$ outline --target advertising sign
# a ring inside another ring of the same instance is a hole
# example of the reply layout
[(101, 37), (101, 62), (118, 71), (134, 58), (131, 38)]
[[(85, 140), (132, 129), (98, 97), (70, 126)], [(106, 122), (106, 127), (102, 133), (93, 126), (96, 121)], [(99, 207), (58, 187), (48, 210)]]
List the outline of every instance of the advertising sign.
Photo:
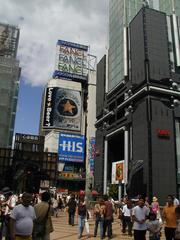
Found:
[(94, 170), (94, 166), (95, 152), (96, 154), (95, 147), (95, 138), (93, 137), (91, 137), (89, 141), (89, 162), (90, 168), (90, 172), (93, 176)]
[(63, 78), (72, 80), (83, 81), (87, 81), (88, 70), (87, 69), (87, 56), (88, 46), (83, 45), (75, 43), (65, 41), (61, 40), (58, 40), (57, 47), (57, 57), (56, 62), (55, 71), (53, 75), (53, 78)]
[(59, 141), (58, 154), (59, 161), (68, 162), (83, 162), (84, 160), (84, 154), (85, 138), (83, 135), (75, 134), (64, 133), (60, 133), (59, 137)]
[(112, 184), (119, 184), (120, 182), (123, 183), (124, 181), (124, 160), (120, 161), (114, 162), (112, 164)]
[(44, 118), (43, 127), (46, 128), (55, 128), (80, 131), (81, 129), (81, 112), (82, 104), (81, 93), (82, 92), (69, 89), (60, 88), (56, 87), (48, 87), (46, 93), (45, 107)]

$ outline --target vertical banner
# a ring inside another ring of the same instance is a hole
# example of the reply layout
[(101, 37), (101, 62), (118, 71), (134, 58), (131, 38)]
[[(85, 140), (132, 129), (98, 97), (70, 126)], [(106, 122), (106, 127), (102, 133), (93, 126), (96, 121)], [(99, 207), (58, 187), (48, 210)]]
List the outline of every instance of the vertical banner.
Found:
[(96, 154), (95, 147), (95, 138), (93, 137), (92, 136), (89, 140), (89, 158), (90, 172), (93, 177), (94, 171), (94, 166), (95, 152)]
[(117, 162), (116, 165), (116, 181), (121, 182), (125, 181), (124, 180), (124, 161), (119, 161), (121, 162)]
[(68, 130), (73, 130), (80, 131), (81, 129), (81, 120), (82, 102), (81, 93), (82, 92), (69, 89), (54, 87), (49, 87), (46, 92), (45, 109), (44, 114), (44, 118), (43, 127), (46, 128), (56, 128)]
[(114, 162), (112, 164), (112, 184), (118, 184), (121, 183), (119, 182), (124, 183), (124, 160), (120, 161)]

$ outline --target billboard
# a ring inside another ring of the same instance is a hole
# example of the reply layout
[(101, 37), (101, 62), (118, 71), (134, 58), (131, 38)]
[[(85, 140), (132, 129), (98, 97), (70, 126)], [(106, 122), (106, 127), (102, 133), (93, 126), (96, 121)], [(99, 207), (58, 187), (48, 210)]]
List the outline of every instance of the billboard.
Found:
[(89, 157), (88, 155), (90, 168), (90, 172), (93, 176), (94, 170), (94, 161), (96, 152), (95, 145), (95, 137), (91, 137), (89, 140)]
[(19, 35), (19, 29), (18, 29), (15, 27), (3, 24), (0, 24), (0, 56), (11, 56), (15, 57), (16, 55), (17, 48)]
[(112, 164), (112, 184), (115, 184), (124, 183), (124, 160), (120, 161), (114, 162)]
[(80, 131), (81, 129), (81, 120), (82, 102), (81, 93), (82, 92), (69, 89), (54, 87), (49, 87), (46, 91), (45, 108), (44, 112), (44, 116), (43, 127), (46, 128), (56, 128), (68, 130), (73, 130)]
[(56, 60), (55, 71), (53, 75), (53, 78), (63, 78), (78, 81), (87, 81), (88, 71), (87, 66), (87, 58), (88, 46), (83, 45), (75, 43), (65, 41), (61, 40), (58, 40), (57, 47), (57, 53)]
[(68, 162), (80, 162), (80, 163), (84, 162), (85, 148), (85, 138), (83, 135), (75, 134), (64, 133), (60, 133), (59, 136), (58, 155), (58, 157), (59, 161)]

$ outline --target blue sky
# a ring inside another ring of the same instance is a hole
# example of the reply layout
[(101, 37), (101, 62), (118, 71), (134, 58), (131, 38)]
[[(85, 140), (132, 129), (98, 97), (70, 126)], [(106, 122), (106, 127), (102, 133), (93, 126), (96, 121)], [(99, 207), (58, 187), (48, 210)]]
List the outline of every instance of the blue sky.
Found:
[(39, 130), (40, 111), (41, 107), (41, 103), (42, 95), (44, 87), (43, 86), (39, 86), (33, 87), (32, 85), (28, 84), (22, 79), (21, 78), (19, 95), (15, 125), (15, 129), (14, 133), (19, 133), (34, 134), (38, 134)]
[(98, 61), (105, 54), (107, 47), (108, 13), (108, 0), (43, 0), (32, 0), (28, 1), (22, 0), (0, 0), (0, 22), (17, 26), (20, 30), (20, 34), (17, 58), (19, 58), (21, 70), (21, 80), (18, 105), (16, 117), (15, 132), (24, 133), (38, 134), (40, 110), (41, 106), (41, 99), (43, 88), (51, 77), (55, 67), (56, 51), (56, 44), (59, 39), (82, 44), (90, 46), (90, 53), (96, 56)]

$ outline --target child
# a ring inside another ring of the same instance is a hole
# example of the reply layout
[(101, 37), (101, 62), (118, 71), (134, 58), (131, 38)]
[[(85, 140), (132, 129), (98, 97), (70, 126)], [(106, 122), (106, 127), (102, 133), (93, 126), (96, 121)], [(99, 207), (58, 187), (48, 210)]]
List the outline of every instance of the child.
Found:
[(158, 219), (156, 218), (156, 214), (154, 212), (150, 212), (149, 215), (149, 220), (147, 224), (147, 228), (149, 232), (149, 240), (160, 240), (161, 230), (161, 226)]

